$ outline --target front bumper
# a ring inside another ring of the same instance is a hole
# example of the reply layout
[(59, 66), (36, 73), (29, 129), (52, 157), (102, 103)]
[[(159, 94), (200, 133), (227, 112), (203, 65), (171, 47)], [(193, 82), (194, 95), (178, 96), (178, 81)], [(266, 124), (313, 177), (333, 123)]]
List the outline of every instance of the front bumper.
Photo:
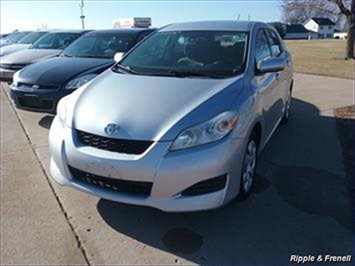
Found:
[[(194, 211), (217, 208), (229, 202), (238, 194), (244, 150), (246, 143), (245, 139), (233, 139), (229, 137), (214, 143), (179, 151), (169, 152), (171, 142), (156, 142), (145, 152), (140, 155), (129, 155), (106, 151), (79, 145), (75, 136), (75, 130), (61, 125), (56, 117), (52, 124), (49, 136), (49, 142), (51, 154), (50, 171), (52, 176), (59, 184), (69, 186), (90, 194), (110, 200), (124, 203), (148, 206), (171, 212)], [(98, 185), (86, 183), (74, 178), (68, 167), (70, 166), (95, 175), (125, 180), (147, 182), (152, 182), (151, 192), (146, 196), (117, 192)], [(196, 195), (182, 195), (183, 191), (199, 182), (223, 175), (227, 177), (225, 187), (217, 191)]]
[(56, 90), (36, 89), (19, 87), (12, 84), (10, 87), (10, 96), (14, 103), (17, 108), (31, 111), (35, 111), (51, 113), (56, 113), (56, 108), (58, 103), (60, 99), (70, 94), (73, 90), (59, 90), (61, 89)]
[(0, 68), (0, 81), (3, 82), (12, 83), (13, 77), (13, 75), (19, 70), (13, 70)]

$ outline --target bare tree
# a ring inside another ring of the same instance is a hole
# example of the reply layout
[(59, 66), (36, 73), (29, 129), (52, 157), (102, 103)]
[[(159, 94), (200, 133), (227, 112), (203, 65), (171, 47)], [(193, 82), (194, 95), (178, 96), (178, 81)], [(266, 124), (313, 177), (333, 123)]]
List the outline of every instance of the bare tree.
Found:
[(354, 40), (354, 22), (355, 4), (355, 0), (351, 0), (351, 4), (349, 8), (346, 6), (349, 1), (343, 0), (332, 0), (335, 2), (339, 9), (341, 14), (345, 15), (346, 18), (348, 23), (348, 36), (347, 41), (346, 58), (349, 59), (354, 59), (354, 45), (355, 47)]
[(355, 0), (281, 0), (281, 4), (283, 20), (284, 22), (296, 24), (297, 23), (302, 23), (309, 18), (314, 17), (326, 17), (330, 19), (336, 23), (336, 27), (340, 30), (344, 30), (347, 29), (348, 33), (348, 37), (346, 55), (346, 59), (354, 58), (354, 15), (355, 11), (354, 2)]
[(339, 18), (335, 15), (336, 5), (329, 5), (330, 2), (326, 0), (281, 0), (281, 4), (283, 21), (287, 23), (297, 24), (305, 22), (308, 19), (312, 17), (329, 17), (332, 21), (337, 22)]

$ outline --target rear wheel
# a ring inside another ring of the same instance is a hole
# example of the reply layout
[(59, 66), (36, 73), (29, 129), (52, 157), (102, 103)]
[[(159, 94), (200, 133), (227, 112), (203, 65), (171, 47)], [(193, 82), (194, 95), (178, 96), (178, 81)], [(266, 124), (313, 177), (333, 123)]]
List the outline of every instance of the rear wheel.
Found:
[(253, 132), (248, 142), (244, 157), (242, 172), (240, 184), (240, 189), (238, 197), (238, 199), (243, 200), (247, 198), (250, 194), (254, 183), (256, 170), (257, 161), (258, 147), (258, 135)]

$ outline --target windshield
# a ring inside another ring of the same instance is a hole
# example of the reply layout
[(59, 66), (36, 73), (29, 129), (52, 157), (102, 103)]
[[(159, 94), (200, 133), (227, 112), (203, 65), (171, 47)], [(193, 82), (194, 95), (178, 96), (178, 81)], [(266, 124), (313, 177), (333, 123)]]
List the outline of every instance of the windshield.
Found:
[(11, 42), (16, 43), (30, 33), (31, 32), (19, 32), (9, 35), (8, 39), (7, 37), (6, 40)]
[(18, 44), (31, 44), (38, 40), (41, 37), (47, 33), (48, 32), (33, 32), (31, 33), (30, 33), (18, 41)]
[(114, 70), (122, 69), (122, 65), (126, 69), (132, 70), (135, 74), (154, 75), (168, 75), (175, 76), (180, 75), (184, 76), (215, 77), (223, 78), (231, 76), (244, 71), (244, 63), (246, 56), (248, 33), (244, 32), (224, 31), (162, 31), (154, 34), (132, 51), (120, 62), (120, 66), (114, 68)]
[(115, 53), (120, 52), (126, 53), (134, 44), (135, 39), (137, 35), (131, 34), (103, 33), (101, 34), (91, 34), (85, 35), (80, 38), (67, 48), (65, 50), (63, 53), (64, 56), (75, 57), (85, 57), (102, 58), (106, 58), (113, 59)]
[(64, 49), (68, 46), (76, 39), (82, 34), (78, 33), (47, 33), (34, 43), (31, 47), (31, 48), (40, 49)]

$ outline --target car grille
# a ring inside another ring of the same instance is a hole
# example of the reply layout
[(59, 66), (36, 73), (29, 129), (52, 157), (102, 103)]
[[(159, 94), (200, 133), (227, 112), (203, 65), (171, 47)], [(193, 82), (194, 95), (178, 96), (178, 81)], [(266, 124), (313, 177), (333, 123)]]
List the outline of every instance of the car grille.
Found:
[(104, 150), (120, 153), (131, 154), (138, 155), (144, 153), (150, 146), (154, 142), (150, 141), (130, 140), (109, 138), (96, 135), (82, 131), (76, 130), (79, 142), (83, 145), (94, 147), (99, 149)]
[(74, 180), (79, 180), (83, 182), (109, 190), (118, 192), (138, 195), (145, 196), (149, 196), (151, 191), (152, 186), (153, 182), (130, 181), (110, 178), (97, 175), (83, 171), (68, 165), (68, 167)]
[(58, 85), (48, 84), (36, 85), (38, 84), (33, 84), (18, 82), (17, 86), (21, 88), (33, 89), (50, 90), (55, 90), (59, 89), (59, 87)]
[(181, 195), (186, 196), (200, 195), (204, 194), (218, 191), (224, 188), (226, 184), (227, 176), (226, 174), (217, 177), (202, 181), (195, 184), (184, 190), (181, 194)]
[(1, 64), (0, 66), (2, 69), (13, 70), (19, 70), (25, 67), (27, 65), (25, 64)]
[(24, 96), (26, 97), (18, 97), (18, 99), (19, 105), (25, 108), (31, 108), (47, 110), (51, 110), (53, 107), (53, 101), (51, 100), (40, 100), (39, 98), (35, 97), (30, 97)]

